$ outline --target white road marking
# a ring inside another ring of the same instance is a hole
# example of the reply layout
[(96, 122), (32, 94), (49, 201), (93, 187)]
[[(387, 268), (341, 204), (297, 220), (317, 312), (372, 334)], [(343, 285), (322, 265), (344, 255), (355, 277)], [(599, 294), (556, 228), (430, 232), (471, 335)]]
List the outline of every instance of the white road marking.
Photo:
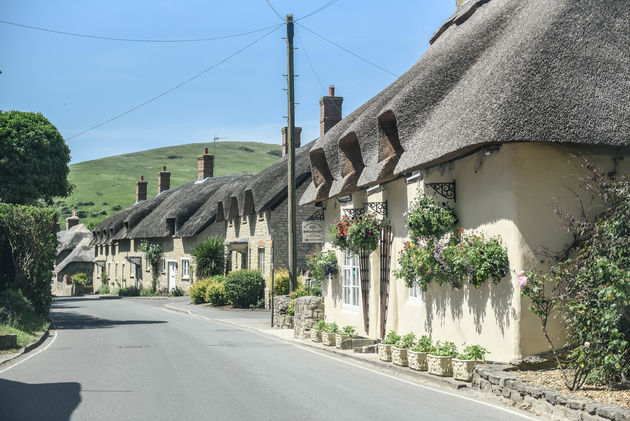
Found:
[(46, 350), (53, 344), (57, 337), (57, 332), (55, 329), (52, 341), (43, 348), (32, 354), (23, 359), (22, 359), (15, 363), (10, 365), (4, 369), (0, 370), (0, 374), (1, 374), (17, 366), (33, 357)]

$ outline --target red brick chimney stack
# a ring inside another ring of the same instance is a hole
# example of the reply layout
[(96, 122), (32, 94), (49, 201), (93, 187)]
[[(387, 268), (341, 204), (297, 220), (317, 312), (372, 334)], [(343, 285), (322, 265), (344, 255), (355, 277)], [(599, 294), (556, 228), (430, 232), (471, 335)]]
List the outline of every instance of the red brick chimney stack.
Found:
[(204, 150), (203, 154), (197, 156), (198, 164), (198, 180), (202, 180), (206, 178), (210, 178), (213, 177), (214, 155), (208, 153), (208, 149), (207, 146)]
[(166, 170), (166, 166), (163, 166), (161, 171), (158, 174), (158, 194), (162, 192), (170, 189), (170, 179), (171, 173), (167, 171)]
[[(284, 126), (281, 130), (282, 134), (282, 156), (284, 157), (288, 152), (288, 127)], [(302, 127), (295, 127), (295, 135), (294, 144), (296, 149), (301, 146), (301, 135)]]
[(342, 119), (342, 107), (343, 97), (339, 97), (335, 96), (335, 89), (334, 85), (329, 85), (329, 95), (319, 99), (320, 109), (320, 136), (322, 136), (326, 133), (336, 124)]
[(141, 174), (139, 182), (137, 180), (136, 187), (136, 203), (147, 199), (147, 188), (148, 182), (144, 180), (144, 178)]
[(72, 212), (72, 216), (66, 218), (66, 230), (67, 230), (79, 224), (79, 217), (76, 216), (76, 213), (74, 209)]

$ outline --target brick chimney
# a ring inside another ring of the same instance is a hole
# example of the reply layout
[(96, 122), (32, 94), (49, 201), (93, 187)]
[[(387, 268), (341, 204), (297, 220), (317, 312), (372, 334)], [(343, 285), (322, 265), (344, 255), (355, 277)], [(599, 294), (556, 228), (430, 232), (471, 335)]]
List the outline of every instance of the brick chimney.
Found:
[(320, 136), (322, 136), (326, 133), (336, 124), (342, 119), (342, 107), (343, 97), (339, 97), (335, 96), (335, 89), (334, 85), (329, 85), (329, 95), (319, 99), (320, 109)]
[(79, 224), (79, 217), (77, 216), (75, 210), (72, 211), (72, 216), (66, 218), (66, 230), (67, 230)]
[(210, 178), (213, 177), (214, 155), (208, 153), (208, 149), (207, 146), (204, 150), (203, 154), (197, 156), (198, 166), (198, 180), (202, 180), (206, 178)]
[(144, 176), (140, 176), (140, 180), (136, 182), (136, 203), (147, 199), (147, 188), (148, 182), (144, 180)]
[[(284, 126), (281, 130), (282, 134), (282, 156), (288, 155), (288, 127)], [(302, 127), (295, 127), (295, 133), (294, 145), (297, 150), (301, 145), (301, 135)]]
[(158, 173), (158, 194), (162, 192), (170, 189), (170, 177), (171, 173), (167, 171), (166, 170), (166, 166), (163, 166), (162, 169), (163, 170)]

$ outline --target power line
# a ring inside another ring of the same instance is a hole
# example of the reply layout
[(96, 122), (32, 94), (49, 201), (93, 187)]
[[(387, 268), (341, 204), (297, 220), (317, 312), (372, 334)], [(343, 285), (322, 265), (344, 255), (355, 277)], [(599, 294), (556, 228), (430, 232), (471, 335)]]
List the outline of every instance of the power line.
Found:
[(88, 132), (111, 122), (123, 116), (132, 112), (141, 107), (157, 100), (158, 99), (196, 79), (204, 74), (222, 64), (270, 35), (285, 24), (278, 24), (270, 31), (216, 63), (184, 81), (176, 85), (154, 97), (140, 104), (133, 107), (128, 110), (118, 114), (111, 118), (101, 123), (80, 132), (65, 139), (69, 140), (82, 135)]
[(317, 33), (301, 24), (296, 22), (296, 24), (315, 35), (329, 43), (335, 46), (369, 64), (395, 77), (399, 77), (400, 76), (383, 67), (359, 55), (336, 43), (327, 38), (322, 35)]
[(269, 6), (274, 13), (280, 20), (284, 21), (284, 19), (278, 12), (272, 4), (270, 0), (266, 0), (267, 5)]
[(339, 0), (331, 0), (319, 8), (313, 11), (302, 17), (295, 20), (295, 22), (305, 19), (321, 11), (338, 1)]
[(318, 82), (323, 91), (326, 92), (326, 90), (320, 78), (311, 61), (303, 42), (301, 37), (297, 31), (296, 30), (296, 34), (299, 41), (301, 47), (304, 52), (306, 59)]
[(232, 38), (243, 36), (260, 32), (274, 28), (276, 28), (275, 25), (240, 33), (232, 34), (201, 38), (185, 39), (139, 39), (115, 37), (93, 35), (69, 32), (56, 30), (23, 24), (1, 20), (0, 23), (40, 31), (64, 35), (86, 38), (98, 39), (116, 41), (154, 43), (173, 43), (196, 42), (209, 41)]

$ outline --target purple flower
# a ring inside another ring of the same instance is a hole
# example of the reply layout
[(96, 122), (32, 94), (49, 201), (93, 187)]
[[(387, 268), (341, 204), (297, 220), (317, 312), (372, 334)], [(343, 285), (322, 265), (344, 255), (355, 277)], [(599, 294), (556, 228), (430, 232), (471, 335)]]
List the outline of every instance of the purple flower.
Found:
[(517, 282), (520, 287), (522, 287), (526, 286), (528, 281), (528, 277), (525, 275), (525, 271), (520, 271), (519, 274)]

